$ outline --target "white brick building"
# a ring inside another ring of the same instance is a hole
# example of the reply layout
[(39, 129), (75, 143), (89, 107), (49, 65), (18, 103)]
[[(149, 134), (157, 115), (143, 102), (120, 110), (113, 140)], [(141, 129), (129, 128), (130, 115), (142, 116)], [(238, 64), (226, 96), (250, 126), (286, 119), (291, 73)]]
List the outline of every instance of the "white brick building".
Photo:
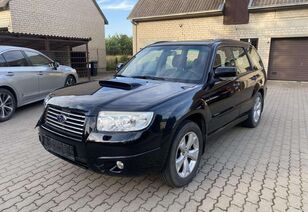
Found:
[(289, 80), (303, 80), (308, 81), (308, 0), (206, 0), (178, 0), (176, 4), (171, 0), (139, 0), (129, 17), (133, 21), (134, 44), (134, 52), (138, 51), (145, 46), (156, 41), (183, 40), (200, 40), (222, 38), (251, 41), (258, 49), (267, 69), (270, 79)]
[(76, 51), (86, 51), (85, 45), (77, 47), (77, 40), (75, 45), (71, 45), (72, 41), (65, 43), (65, 38), (84, 39), (92, 39), (88, 44), (89, 50), (89, 61), (98, 61), (98, 67), (103, 70), (106, 66), (105, 33), (105, 24), (109, 23), (100, 9), (95, 0), (12, 0), (0, 0), (0, 27), (2, 31), (6, 31), (13, 33), (18, 33), (50, 36), (49, 39), (54, 40), (57, 36), (62, 38), (63, 45), (56, 47), (55, 42), (51, 42), (47, 49), (42, 49), (41, 45), (36, 47), (40, 50), (46, 50), (51, 49), (50, 52), (56, 52), (57, 48), (62, 51), (64, 49)]

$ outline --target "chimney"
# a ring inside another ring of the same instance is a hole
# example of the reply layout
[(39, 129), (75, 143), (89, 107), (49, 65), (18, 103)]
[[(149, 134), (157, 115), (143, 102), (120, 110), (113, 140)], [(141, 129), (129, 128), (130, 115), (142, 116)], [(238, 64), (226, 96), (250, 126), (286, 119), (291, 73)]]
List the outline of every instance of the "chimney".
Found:
[(227, 25), (246, 24), (250, 23), (249, 22), (249, 9), (248, 11), (249, 0), (225, 0), (224, 17), (224, 24)]

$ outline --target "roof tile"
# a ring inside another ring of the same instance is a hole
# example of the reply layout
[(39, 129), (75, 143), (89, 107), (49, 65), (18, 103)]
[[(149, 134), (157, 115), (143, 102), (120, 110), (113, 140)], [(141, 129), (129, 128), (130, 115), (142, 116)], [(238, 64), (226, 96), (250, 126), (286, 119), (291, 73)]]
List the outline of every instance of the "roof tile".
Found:
[(266, 7), (281, 6), (285, 6), (297, 4), (303, 4), (308, 3), (308, 0), (253, 0), (251, 7)]
[[(222, 11), (223, 9), (224, 0), (139, 0), (132, 11), (128, 18), (135, 20), (147, 18), (180, 15), (192, 14), (197, 13), (213, 11)], [(308, 0), (252, 0), (250, 7), (250, 9), (261, 8), (276, 8), (285, 6), (296, 5), (308, 5)]]
[(131, 19), (135, 18), (163, 16), (166, 15), (191, 13), (216, 10), (221, 10), (221, 6), (224, 2), (224, 0), (139, 0), (139, 1), (134, 8), (131, 13), (129, 17)]

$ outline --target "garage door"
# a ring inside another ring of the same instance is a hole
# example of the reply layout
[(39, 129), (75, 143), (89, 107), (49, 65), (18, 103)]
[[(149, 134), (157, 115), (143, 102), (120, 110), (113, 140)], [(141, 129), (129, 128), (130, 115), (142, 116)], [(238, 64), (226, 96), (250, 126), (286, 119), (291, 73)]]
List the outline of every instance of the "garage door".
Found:
[(291, 39), (273, 39), (272, 41), (270, 58), (269, 71), (269, 79), (278, 80), (287, 80), (304, 81), (308, 81), (308, 38), (293, 38)]

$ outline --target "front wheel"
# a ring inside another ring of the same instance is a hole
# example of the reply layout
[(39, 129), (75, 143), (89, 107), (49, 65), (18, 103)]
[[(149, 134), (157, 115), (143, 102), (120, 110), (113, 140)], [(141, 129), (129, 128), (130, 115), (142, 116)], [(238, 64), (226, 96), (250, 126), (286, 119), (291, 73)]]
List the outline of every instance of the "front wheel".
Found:
[(256, 95), (253, 108), (249, 111), (249, 115), (248, 119), (244, 122), (244, 126), (251, 128), (254, 128), (258, 126), (260, 122), (264, 105), (263, 105), (264, 103), (262, 94), (259, 91)]
[(195, 176), (197, 172), (200, 163), (202, 152), (203, 146), (202, 133), (198, 125), (193, 122), (186, 122), (181, 128), (173, 141), (166, 167), (162, 174), (163, 180), (169, 185), (173, 187), (181, 187), (191, 182)]
[(68, 76), (65, 82), (65, 87), (69, 87), (75, 85), (76, 83), (76, 81), (74, 77), (70, 75), (71, 76)]
[(16, 101), (14, 95), (8, 90), (4, 89), (0, 89), (0, 122), (3, 122), (8, 120), (12, 117), (15, 112), (16, 108)]

